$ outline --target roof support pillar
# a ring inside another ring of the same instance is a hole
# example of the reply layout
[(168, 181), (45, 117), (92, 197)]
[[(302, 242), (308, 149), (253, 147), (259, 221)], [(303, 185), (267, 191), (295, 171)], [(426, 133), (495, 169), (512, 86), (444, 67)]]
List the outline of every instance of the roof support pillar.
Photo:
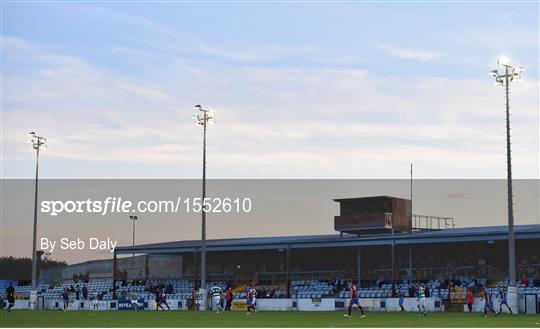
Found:
[(395, 269), (395, 243), (394, 236), (395, 232), (393, 227), (392, 229), (392, 233), (391, 250), (391, 271), (392, 271), (391, 275), (392, 281), (392, 297), (395, 297), (395, 284), (396, 280)]
[(412, 269), (412, 245), (409, 245), (409, 284), (412, 283), (412, 276), (413, 278)]
[(115, 249), (113, 252), (113, 267), (112, 272), (113, 270), (112, 276), (113, 280), (112, 295), (113, 300), (117, 299), (116, 298), (116, 282), (117, 264), (117, 254)]
[(359, 245), (356, 249), (357, 259), (357, 281), (358, 287), (362, 287), (361, 280), (362, 279), (361, 274), (361, 252), (360, 247)]
[(147, 281), (149, 278), (149, 257), (150, 257), (147, 253), (145, 256), (145, 280)]
[(198, 253), (196, 249), (195, 248), (194, 255), (194, 286), (196, 290), (199, 286), (198, 285), (198, 272), (199, 274), (198, 267), (198, 257), (197, 259)]
[(290, 280), (291, 282), (290, 273), (290, 248), (291, 247), (287, 246), (286, 251), (286, 274), (287, 292), (287, 298), (290, 298), (290, 285), (291, 287)]

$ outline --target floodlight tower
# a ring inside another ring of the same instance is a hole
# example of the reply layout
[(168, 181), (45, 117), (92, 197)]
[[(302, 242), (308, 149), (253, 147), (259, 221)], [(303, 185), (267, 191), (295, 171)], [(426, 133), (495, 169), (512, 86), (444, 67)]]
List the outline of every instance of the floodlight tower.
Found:
[(202, 194), (202, 212), (201, 243), (201, 253), (200, 276), (200, 287), (199, 292), (202, 298), (200, 306), (200, 310), (205, 311), (207, 306), (206, 303), (207, 298), (206, 289), (206, 209), (205, 205), (206, 193), (206, 141), (207, 125), (215, 123), (215, 116), (213, 112), (206, 109), (199, 105), (195, 105), (194, 109), (200, 112), (194, 116), (196, 119), (198, 124), (203, 126), (203, 157)]
[(46, 138), (38, 135), (34, 132), (30, 132), (30, 138), (29, 143), (31, 143), (34, 150), (36, 150), (36, 159), (35, 182), (34, 214), (33, 221), (33, 229), (32, 252), (32, 259), (31, 284), (32, 288), (30, 295), (30, 308), (34, 311), (37, 307), (37, 256), (36, 252), (37, 230), (37, 218), (38, 196), (39, 155), (40, 151), (47, 148), (46, 143)]
[(506, 114), (506, 129), (507, 163), (507, 191), (508, 213), (508, 230), (509, 278), (508, 298), (512, 308), (518, 310), (517, 303), (516, 272), (515, 261), (515, 245), (514, 228), (513, 205), (512, 171), (511, 160), (510, 123), (510, 112), (509, 99), (510, 83), (514, 81), (520, 81), (522, 76), (523, 67), (511, 65), (508, 59), (504, 57), (499, 57), (497, 64), (503, 67), (503, 71), (491, 70), (490, 73), (495, 79), (497, 85), (505, 86)]
[[(134, 248), (135, 244), (135, 223), (138, 219), (138, 217), (136, 216), (131, 216), (130, 214), (129, 218), (132, 222), (132, 245)], [(134, 253), (133, 252), (132, 257), (134, 257)]]

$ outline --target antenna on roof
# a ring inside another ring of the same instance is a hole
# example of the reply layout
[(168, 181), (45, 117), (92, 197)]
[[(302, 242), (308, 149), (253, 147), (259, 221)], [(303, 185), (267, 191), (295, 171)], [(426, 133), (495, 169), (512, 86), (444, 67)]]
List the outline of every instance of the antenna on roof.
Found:
[[(412, 204), (412, 162), (411, 164), (411, 206)], [(412, 206), (411, 208), (411, 214), (412, 212)]]
[(411, 209), (411, 219), (413, 216), (413, 163), (411, 163), (410, 166), (410, 191)]

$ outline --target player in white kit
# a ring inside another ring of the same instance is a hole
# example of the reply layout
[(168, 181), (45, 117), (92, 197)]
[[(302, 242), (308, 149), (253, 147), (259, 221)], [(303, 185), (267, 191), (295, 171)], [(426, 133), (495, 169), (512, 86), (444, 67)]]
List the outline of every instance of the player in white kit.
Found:
[(219, 314), (223, 309), (221, 305), (221, 299), (223, 292), (222, 288), (218, 286), (215, 286), (210, 289), (210, 292), (212, 296), (212, 302), (215, 307), (217, 313)]
[(138, 296), (136, 291), (132, 291), (130, 295), (132, 309), (136, 311), (139, 311), (139, 307)]

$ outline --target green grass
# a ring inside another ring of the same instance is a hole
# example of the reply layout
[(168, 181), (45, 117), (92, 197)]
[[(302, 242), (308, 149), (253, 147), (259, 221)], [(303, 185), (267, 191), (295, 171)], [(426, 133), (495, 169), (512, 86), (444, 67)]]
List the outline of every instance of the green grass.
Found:
[(247, 315), (242, 312), (230, 312), (218, 314), (211, 312), (184, 312), (172, 311), (168, 312), (144, 311), (139, 312), (127, 311), (104, 311), (100, 312), (88, 311), (30, 311), (16, 310), (9, 313), (1, 311), (0, 327), (531, 327), (540, 328), (540, 315), (504, 315), (496, 318), (492, 316), (484, 319), (480, 314), (454, 313), (431, 313), (426, 317), (420, 317), (413, 313), (368, 313), (366, 318), (360, 320), (359, 313), (354, 313), (352, 318), (345, 318), (342, 312), (266, 312), (262, 311), (252, 315)]

